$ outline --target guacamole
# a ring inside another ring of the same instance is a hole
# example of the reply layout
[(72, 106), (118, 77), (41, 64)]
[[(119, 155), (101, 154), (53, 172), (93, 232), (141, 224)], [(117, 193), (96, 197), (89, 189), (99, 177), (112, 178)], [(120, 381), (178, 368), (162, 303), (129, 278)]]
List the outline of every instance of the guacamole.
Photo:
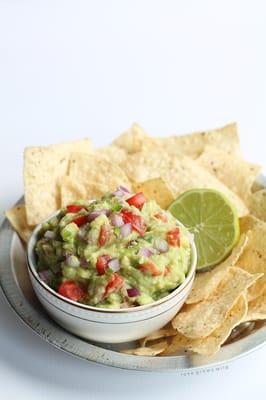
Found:
[(69, 205), (42, 226), (35, 249), (38, 271), (40, 278), (61, 295), (75, 301), (92, 306), (110, 308), (127, 308), (151, 303), (167, 295), (174, 289), (183, 282), (188, 272), (191, 256), (191, 250), (188, 231), (184, 228), (177, 225), (175, 218), (168, 212), (160, 208), (154, 200), (147, 201), (143, 193), (131, 194), (125, 187), (120, 187), (113, 193), (108, 193), (99, 200), (91, 201), (79, 201)]

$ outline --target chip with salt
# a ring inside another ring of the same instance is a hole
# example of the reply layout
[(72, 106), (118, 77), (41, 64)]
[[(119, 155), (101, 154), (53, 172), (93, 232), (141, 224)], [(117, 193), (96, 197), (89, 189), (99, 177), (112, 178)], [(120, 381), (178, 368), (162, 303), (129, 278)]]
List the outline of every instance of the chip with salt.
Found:
[(188, 350), (199, 354), (206, 355), (212, 355), (218, 352), (221, 346), (227, 339), (230, 335), (233, 329), (239, 324), (243, 321), (247, 314), (247, 303), (246, 299), (244, 295), (240, 295), (239, 299), (237, 301), (228, 312), (226, 316), (220, 325), (208, 336), (204, 338), (192, 339), (185, 336), (179, 333), (173, 338), (172, 342), (163, 354), (163, 355), (167, 355), (174, 354), (183, 350)]
[(251, 229), (248, 233), (249, 238), (248, 243), (243, 252), (239, 258), (237, 265), (246, 271), (253, 274), (256, 273), (260, 273), (264, 274), (248, 289), (248, 301), (252, 300), (262, 294), (266, 287), (266, 223), (251, 218), (251, 221), (253, 221), (253, 228), (251, 224), (250, 225)]
[(156, 139), (156, 143), (158, 147), (162, 150), (169, 152), (176, 152), (181, 153), (190, 157), (194, 159), (198, 158), (203, 151), (206, 145), (210, 145), (215, 146), (223, 150), (227, 153), (232, 154), (238, 156), (240, 155), (240, 147), (238, 134), (237, 129), (237, 125), (233, 123), (220, 128), (214, 130), (191, 133), (191, 134), (171, 136), (169, 137)]
[[(213, 146), (206, 146), (203, 152), (197, 160), (199, 164), (215, 176), (242, 199), (248, 204), (251, 194), (251, 190), (256, 178), (261, 170), (260, 166), (248, 162), (239, 157), (228, 153), (220, 148)], [(265, 202), (265, 218), (266, 216), (266, 200)]]
[(233, 192), (209, 172), (197, 164), (197, 162), (183, 155), (172, 154), (164, 152), (159, 149), (147, 152), (141, 152), (128, 156), (127, 160), (122, 163), (122, 167), (125, 172), (133, 181), (140, 182), (155, 178), (162, 177), (168, 185), (176, 197), (186, 191), (195, 188), (210, 188), (218, 190), (226, 196), (236, 208), (240, 217), (248, 214), (248, 210), (243, 201)]
[(31, 235), (33, 228), (28, 225), (26, 217), (26, 213), (25, 204), (20, 204), (6, 211), (5, 214), (12, 226), (19, 235), (24, 242), (27, 242)]
[(125, 160), (127, 156), (127, 152), (122, 148), (114, 145), (109, 145), (109, 146), (98, 148), (95, 152), (95, 154), (105, 158), (110, 162), (114, 163), (119, 164)]
[(248, 311), (246, 316), (244, 320), (245, 321), (265, 320), (266, 318), (266, 289), (264, 289), (263, 293), (262, 293), (256, 298), (248, 303)]
[(259, 219), (252, 215), (248, 215), (239, 219), (240, 227), (240, 232), (242, 233), (246, 233), (258, 225), (263, 224), (263, 222)]
[(25, 198), (27, 221), (29, 225), (35, 225), (39, 223), (55, 211), (60, 207), (60, 192), (58, 182), (61, 177), (67, 174), (69, 157), (72, 151), (76, 151), (91, 152), (91, 143), (89, 139), (85, 139), (76, 141), (63, 143), (49, 146), (35, 147), (27, 147), (24, 152), (24, 176)]
[(89, 182), (89, 181), (84, 184), (78, 182), (69, 176), (65, 176), (60, 180), (61, 196), (61, 207), (64, 207), (76, 201), (85, 199), (88, 200), (99, 198), (105, 193), (109, 190), (109, 187), (99, 183), (95, 182)]
[(266, 221), (266, 189), (262, 189), (252, 194), (249, 200), (249, 204), (250, 212), (255, 216), (260, 219), (264, 221)]
[(161, 207), (165, 209), (174, 201), (175, 197), (170, 188), (164, 180), (160, 177), (138, 183), (137, 182), (133, 183), (133, 188), (135, 192), (143, 192), (147, 199), (151, 200), (152, 199), (156, 201), (159, 205)]
[(196, 274), (192, 289), (186, 301), (186, 304), (192, 304), (197, 303), (208, 298), (216, 289), (224, 277), (230, 267), (234, 266), (237, 262), (244, 249), (247, 244), (248, 240), (248, 236), (244, 233), (240, 238), (237, 245), (234, 248), (230, 256), (219, 265), (214, 268), (213, 270)]
[(148, 147), (152, 146), (155, 142), (155, 140), (148, 135), (137, 123), (133, 123), (131, 127), (125, 132), (120, 135), (119, 137), (114, 140), (112, 144), (121, 148), (125, 150), (129, 154), (138, 152), (143, 150), (147, 147)]
[(262, 275), (260, 274), (251, 274), (237, 267), (230, 267), (220, 284), (210, 297), (203, 301), (189, 306), (187, 310), (179, 312), (172, 322), (173, 327), (185, 336), (194, 339), (202, 338), (210, 335), (214, 330), (220, 326), (230, 310), (233, 306), (241, 294)]
[(159, 341), (161, 342), (152, 345), (148, 347), (141, 347), (123, 350), (122, 353), (129, 354), (129, 355), (146, 356), (153, 356), (157, 355), (161, 353), (166, 349), (168, 345), (167, 341)]
[(130, 189), (131, 188), (131, 184), (128, 178), (124, 172), (119, 166), (115, 164), (110, 162), (103, 157), (94, 154), (76, 153), (72, 153), (70, 157), (69, 168), (69, 176), (74, 180), (80, 183), (85, 185), (89, 182), (96, 182), (100, 184), (104, 185), (110, 189), (108, 190), (113, 190), (120, 185), (123, 185)]
[(168, 337), (175, 336), (177, 333), (177, 331), (173, 328), (170, 326), (166, 327), (165, 327), (153, 332), (153, 333), (146, 337), (140, 340), (140, 343), (141, 347), (145, 347), (148, 342), (152, 342), (156, 340)]

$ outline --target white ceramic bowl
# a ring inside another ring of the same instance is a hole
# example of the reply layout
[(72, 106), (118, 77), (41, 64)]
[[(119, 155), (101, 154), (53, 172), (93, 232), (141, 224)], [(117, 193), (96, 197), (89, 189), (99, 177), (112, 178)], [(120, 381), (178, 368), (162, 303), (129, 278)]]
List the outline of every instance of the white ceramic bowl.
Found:
[(157, 301), (147, 305), (124, 309), (105, 309), (81, 304), (68, 299), (60, 295), (52, 289), (40, 279), (36, 269), (36, 261), (34, 252), (34, 248), (37, 240), (38, 233), (41, 228), (42, 224), (40, 224), (35, 229), (28, 243), (27, 252), (27, 261), (30, 278), (35, 292), (38, 298), (51, 317), (61, 326), (72, 333), (83, 338), (101, 342), (112, 343), (116, 343), (125, 342), (141, 338), (162, 327), (170, 321), (180, 309), (184, 303), (192, 287), (195, 274), (197, 258), (196, 248), (192, 238), (191, 242), (192, 256), (188, 274), (184, 282), (176, 289), (168, 295)]

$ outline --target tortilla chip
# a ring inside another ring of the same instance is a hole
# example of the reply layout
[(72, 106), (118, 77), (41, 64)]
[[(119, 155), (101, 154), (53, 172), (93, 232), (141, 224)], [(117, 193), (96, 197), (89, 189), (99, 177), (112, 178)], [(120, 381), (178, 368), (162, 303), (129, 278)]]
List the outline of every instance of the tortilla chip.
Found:
[(248, 301), (254, 299), (262, 294), (266, 286), (266, 223), (258, 221), (254, 224), (252, 229), (248, 232), (249, 239), (248, 243), (238, 261), (238, 266), (244, 270), (252, 274), (257, 273), (261, 273), (264, 275), (259, 279), (249, 288), (248, 293)]
[(96, 150), (95, 154), (105, 158), (108, 161), (114, 163), (119, 164), (125, 160), (127, 156), (127, 152), (122, 148), (114, 145), (108, 145), (110, 146), (103, 147)]
[(71, 152), (76, 151), (91, 152), (91, 142), (87, 139), (82, 140), (64, 143), (43, 147), (27, 147), (24, 152), (24, 176), (25, 198), (27, 221), (29, 225), (35, 225), (39, 223), (55, 211), (60, 207), (60, 191), (58, 185), (58, 180), (63, 176), (67, 174), (69, 157)]
[(70, 157), (69, 168), (69, 176), (75, 180), (79, 183), (85, 185), (89, 182), (96, 182), (107, 187), (111, 191), (116, 189), (119, 185), (123, 185), (130, 189), (131, 188), (131, 184), (128, 178), (121, 168), (117, 165), (108, 161), (103, 157), (94, 154), (76, 153), (72, 153)]
[(151, 347), (139, 347), (139, 348), (123, 350), (122, 353), (133, 355), (142, 356), (155, 356), (163, 352), (166, 348), (168, 344), (167, 345), (167, 341), (162, 341), (160, 342), (155, 344), (150, 346)]
[(234, 248), (231, 254), (227, 259), (210, 271), (196, 274), (192, 289), (187, 299), (186, 300), (186, 304), (192, 304), (197, 303), (206, 299), (214, 292), (224, 277), (230, 267), (234, 266), (237, 262), (244, 249), (247, 244), (248, 240), (248, 236), (244, 233), (240, 238), (238, 244)]
[(175, 199), (175, 197), (166, 182), (161, 178), (155, 178), (139, 183), (133, 183), (133, 187), (135, 192), (143, 192), (147, 199), (149, 200), (154, 199), (161, 208), (166, 209)]
[[(220, 148), (212, 146), (206, 146), (202, 154), (197, 160), (199, 164), (215, 176), (248, 204), (251, 194), (251, 190), (256, 178), (261, 170), (261, 167), (257, 165), (249, 163), (240, 158), (230, 154)], [(266, 200), (265, 202), (265, 219), (266, 217)], [(266, 197), (266, 190), (265, 195)]]
[(250, 274), (240, 268), (235, 267), (231, 267), (220, 284), (208, 299), (190, 306), (187, 310), (179, 313), (172, 321), (172, 326), (185, 336), (194, 339), (202, 338), (208, 336), (222, 324), (228, 313), (243, 292), (257, 279), (262, 275), (260, 274)]
[(249, 302), (248, 305), (248, 311), (246, 316), (243, 322), (259, 320), (265, 320), (266, 318), (266, 290), (264, 289), (263, 293), (255, 299)]
[(30, 227), (27, 222), (25, 204), (20, 204), (6, 211), (5, 214), (10, 223), (15, 230), (24, 242), (27, 242), (31, 235), (34, 228), (35, 227)]
[(103, 194), (107, 192), (109, 188), (105, 185), (94, 182), (87, 182), (85, 185), (74, 180), (70, 176), (66, 176), (61, 179), (60, 183), (61, 191), (61, 207), (64, 207), (76, 201), (85, 199), (87, 200), (91, 200), (99, 198), (103, 196)]
[(247, 302), (245, 296), (241, 295), (237, 301), (234, 306), (230, 309), (227, 315), (220, 325), (208, 336), (204, 338), (195, 339), (191, 339), (179, 333), (174, 337), (172, 342), (163, 354), (164, 355), (174, 354), (175, 353), (182, 350), (187, 350), (192, 351), (199, 354), (206, 355), (212, 355), (218, 352), (221, 346), (227, 339), (230, 335), (232, 331), (237, 325), (241, 323), (246, 316), (247, 312)]
[(210, 145), (215, 146), (221, 149), (227, 153), (233, 155), (240, 156), (240, 147), (238, 134), (237, 129), (237, 125), (233, 123), (214, 130), (199, 132), (194, 133), (190, 134), (173, 136), (165, 138), (156, 139), (156, 144), (162, 150), (169, 152), (174, 152), (181, 153), (194, 159), (198, 158), (204, 150), (205, 146)]
[(266, 221), (266, 189), (262, 189), (252, 194), (249, 200), (249, 206), (251, 214), (264, 221)]
[(259, 219), (255, 217), (252, 215), (248, 215), (243, 217), (239, 219), (240, 225), (240, 232), (242, 233), (246, 233), (250, 230), (251, 230), (258, 225), (263, 224), (263, 222)]
[(175, 336), (177, 333), (177, 331), (170, 326), (171, 327), (165, 327), (156, 331), (155, 331), (150, 335), (140, 340), (140, 343), (141, 347), (145, 347), (148, 342), (151, 342), (160, 339), (168, 337)]
[(166, 182), (176, 197), (187, 190), (195, 188), (212, 188), (221, 191), (234, 204), (238, 211), (239, 217), (248, 214), (248, 209), (242, 200), (215, 177), (203, 168), (198, 165), (197, 162), (185, 156), (165, 153), (160, 150), (146, 152), (141, 152), (128, 156), (127, 160), (121, 165), (126, 174), (133, 180), (137, 182), (142, 182), (151, 179), (162, 177)]
[(121, 134), (118, 138), (114, 140), (112, 144), (121, 148), (125, 150), (129, 154), (138, 152), (144, 150), (148, 145), (148, 147), (155, 143), (155, 140), (153, 139), (146, 133), (144, 131), (137, 123), (133, 123), (131, 127), (125, 132)]

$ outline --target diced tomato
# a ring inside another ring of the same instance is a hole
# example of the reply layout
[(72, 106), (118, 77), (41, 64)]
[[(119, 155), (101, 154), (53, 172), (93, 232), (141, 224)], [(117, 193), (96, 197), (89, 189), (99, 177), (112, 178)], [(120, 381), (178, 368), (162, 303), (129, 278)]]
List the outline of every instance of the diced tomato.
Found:
[(99, 275), (103, 275), (108, 267), (108, 263), (111, 259), (112, 258), (108, 255), (100, 255), (97, 260), (96, 264), (96, 268)]
[(111, 293), (115, 291), (120, 289), (123, 285), (124, 284), (124, 280), (122, 276), (117, 273), (113, 273), (105, 289), (104, 298), (108, 296)]
[(58, 289), (58, 293), (63, 296), (74, 301), (78, 301), (82, 300), (85, 296), (86, 295), (86, 291), (85, 288), (84, 288), (75, 282), (70, 280), (67, 280), (60, 284), (59, 288)]
[(160, 220), (165, 223), (169, 222), (168, 221), (167, 216), (164, 214), (159, 212), (155, 214), (154, 217), (159, 220)]
[(78, 226), (84, 225), (84, 224), (88, 222), (88, 216), (86, 215), (82, 215), (76, 218), (71, 222), (73, 222)]
[(124, 223), (130, 223), (132, 226), (133, 230), (137, 231), (142, 237), (146, 231), (147, 226), (146, 225), (142, 217), (133, 213), (130, 211), (123, 209), (122, 211), (121, 209), (120, 215), (122, 216)]
[(73, 213), (79, 212), (82, 208), (84, 208), (83, 206), (79, 205), (69, 205), (66, 207), (68, 212)]
[(173, 246), (180, 247), (180, 230), (181, 229), (177, 228), (172, 230), (168, 232), (167, 233), (167, 240), (168, 244)]
[(99, 246), (104, 246), (106, 242), (107, 242), (110, 237), (110, 231), (109, 227), (105, 224), (103, 224), (100, 229), (100, 233), (99, 235), (98, 242)]
[(139, 192), (126, 200), (128, 204), (135, 207), (139, 209), (141, 209), (146, 201), (146, 199), (143, 193), (141, 192)]
[(139, 270), (145, 273), (146, 272), (150, 273), (153, 276), (158, 276), (162, 274), (160, 270), (158, 270), (157, 266), (152, 262), (148, 262), (146, 263), (140, 264), (138, 268), (139, 268)]

